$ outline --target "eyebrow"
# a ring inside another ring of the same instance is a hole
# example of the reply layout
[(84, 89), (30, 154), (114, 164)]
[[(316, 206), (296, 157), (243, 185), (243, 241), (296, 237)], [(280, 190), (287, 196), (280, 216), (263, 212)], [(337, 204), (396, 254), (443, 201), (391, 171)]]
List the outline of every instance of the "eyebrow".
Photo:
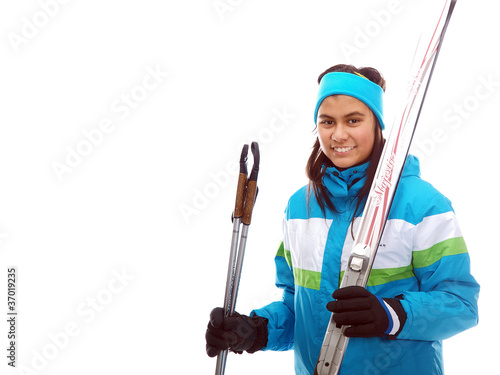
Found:
[(344, 118), (356, 116), (365, 117), (365, 114), (358, 111), (354, 111), (354, 112), (349, 113), (344, 116)]
[[(353, 111), (343, 116), (343, 118), (347, 118), (356, 116), (361, 117), (366, 117), (365, 114), (362, 113), (358, 111)], [(330, 116), (327, 114), (322, 114), (318, 116), (319, 118), (323, 119), (325, 118), (332, 119), (335, 117)]]

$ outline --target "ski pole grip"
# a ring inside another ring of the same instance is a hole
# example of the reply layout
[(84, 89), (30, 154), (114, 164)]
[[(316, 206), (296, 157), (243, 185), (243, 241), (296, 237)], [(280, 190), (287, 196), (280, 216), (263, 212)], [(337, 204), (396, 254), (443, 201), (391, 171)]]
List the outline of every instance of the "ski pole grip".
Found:
[(244, 172), (239, 174), (236, 198), (234, 213), (234, 218), (239, 218), (243, 216), (244, 203), (245, 199), (245, 190), (247, 182), (247, 176)]
[(246, 143), (242, 149), (239, 163), (240, 165), (240, 171), (238, 179), (235, 207), (233, 215), (234, 218), (238, 218), (242, 217), (243, 213), (245, 197), (245, 193), (247, 182), (247, 164), (246, 166), (247, 160), (247, 156), (249, 147)]
[(248, 183), (246, 200), (244, 209), (243, 214), (242, 222), (246, 225), (250, 225), (253, 210), (256, 199), (257, 191), (257, 181), (251, 180)]

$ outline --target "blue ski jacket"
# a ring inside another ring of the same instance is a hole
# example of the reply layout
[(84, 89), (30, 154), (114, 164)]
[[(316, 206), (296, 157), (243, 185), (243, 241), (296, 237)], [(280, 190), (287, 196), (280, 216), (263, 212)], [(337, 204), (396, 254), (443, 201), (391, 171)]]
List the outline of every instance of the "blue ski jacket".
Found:
[[(351, 338), (339, 374), (402, 374), (406, 375), (443, 374), (442, 340), (476, 325), (478, 320), (477, 305), (479, 286), (471, 274), (469, 255), (450, 201), (428, 183), (421, 179), (418, 159), (410, 155), (407, 160), (381, 240), (367, 287), (370, 292), (382, 298), (392, 298), (402, 295), (401, 303), (407, 315), (406, 323), (397, 338)], [(360, 220), (355, 220), (353, 229), (350, 222), (356, 205), (355, 196), (366, 181), (367, 164), (340, 171), (333, 167), (327, 169), (323, 181), (338, 212), (326, 211), (326, 218), (311, 191), (307, 208), (307, 186), (300, 189), (289, 199), (283, 222), (283, 237), (276, 256), (276, 285), (283, 290), (283, 298), (251, 313), (268, 319), (268, 344), (263, 350), (294, 350), (296, 375), (313, 374), (331, 314), (326, 308), (326, 303), (332, 300), (331, 294), (338, 288), (345, 269), (353, 242), (351, 230), (355, 233)]]

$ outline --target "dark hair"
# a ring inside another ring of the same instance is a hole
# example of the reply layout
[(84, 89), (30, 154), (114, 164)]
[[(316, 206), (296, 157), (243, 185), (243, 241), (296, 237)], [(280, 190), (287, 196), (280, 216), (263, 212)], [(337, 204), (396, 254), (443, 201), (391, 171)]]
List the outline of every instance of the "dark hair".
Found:
[(324, 71), (318, 78), (318, 85), (325, 74), (333, 72), (342, 72), (349, 73), (353, 74), (358, 73), (366, 77), (366, 78), (380, 86), (385, 92), (386, 86), (386, 82), (379, 71), (373, 68), (369, 67), (357, 68), (352, 65), (338, 64)]
[[(306, 173), (309, 180), (307, 199), (307, 204), (309, 209), (309, 203), (310, 191), (312, 189), (324, 216), (326, 216), (326, 207), (336, 213), (337, 211), (332, 201), (329, 197), (326, 187), (322, 183), (326, 168), (334, 166), (328, 157), (323, 153), (318, 139), (316, 139), (306, 167)], [(357, 203), (352, 220), (355, 218), (363, 199), (368, 193), (374, 178), (385, 140), (384, 140), (381, 127), (377, 118), (374, 116), (376, 123), (374, 145), (369, 159), (371, 162), (367, 170), (367, 180), (357, 196)], [(375, 68), (365, 67), (359, 69), (351, 65), (339, 64), (328, 69), (319, 76), (318, 84), (324, 75), (331, 72), (359, 73), (378, 85), (385, 91), (386, 83), (381, 74)]]

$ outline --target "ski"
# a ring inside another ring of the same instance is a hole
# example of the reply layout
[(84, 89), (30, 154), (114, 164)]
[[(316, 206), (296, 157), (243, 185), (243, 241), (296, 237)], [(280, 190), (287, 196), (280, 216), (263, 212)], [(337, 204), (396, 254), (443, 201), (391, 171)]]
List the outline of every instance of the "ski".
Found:
[[(254, 162), (250, 176), (248, 178), (247, 166), (248, 144), (243, 146), (240, 158), (240, 171), (238, 181), (235, 203), (235, 207), (232, 215), (233, 227), (225, 291), (224, 306), (223, 306), (225, 317), (231, 316), (235, 312), (235, 308), (241, 274), (249, 227), (256, 198), (258, 193), (257, 180), (259, 170), (260, 158), (259, 146), (257, 142), (252, 142), (251, 146)], [(228, 350), (220, 352), (217, 358), (215, 375), (223, 375), (225, 372)]]
[[(404, 107), (397, 117), (383, 150), (374, 180), (372, 184), (346, 269), (340, 287), (355, 286), (366, 287), (382, 234), (407, 156), (437, 59), (453, 11), (457, 0), (446, 0), (426, 46), (422, 49), (417, 48), (413, 66), (408, 96)], [(348, 326), (337, 326), (332, 315), (325, 336), (314, 374), (319, 375), (334, 375), (338, 374), (349, 340), (343, 333)]]

